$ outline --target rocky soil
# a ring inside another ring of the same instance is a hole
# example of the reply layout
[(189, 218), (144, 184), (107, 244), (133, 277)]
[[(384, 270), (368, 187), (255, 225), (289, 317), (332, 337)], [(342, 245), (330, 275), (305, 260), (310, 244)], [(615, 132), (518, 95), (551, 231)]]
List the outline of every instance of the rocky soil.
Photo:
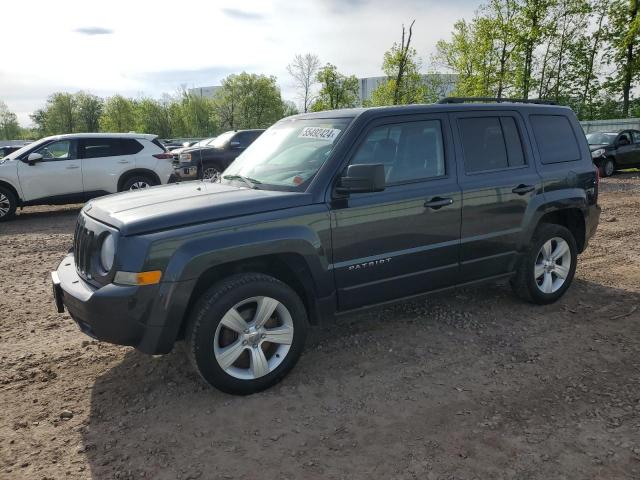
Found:
[(0, 224), (0, 473), (1, 479), (276, 479), (640, 479), (640, 174), (628, 173), (603, 180), (601, 190), (602, 217), (598, 233), (579, 262), (575, 283), (564, 298), (553, 306), (537, 307), (518, 301), (505, 284), (460, 290), (423, 300), (333, 320), (313, 330), (306, 352), (295, 369), (280, 385), (264, 393), (242, 398), (229, 396), (204, 386), (192, 371), (179, 347), (168, 356), (150, 357), (131, 349), (95, 342), (79, 332), (69, 317), (54, 312), (48, 275), (69, 248), (78, 207), (27, 208), (13, 222)]

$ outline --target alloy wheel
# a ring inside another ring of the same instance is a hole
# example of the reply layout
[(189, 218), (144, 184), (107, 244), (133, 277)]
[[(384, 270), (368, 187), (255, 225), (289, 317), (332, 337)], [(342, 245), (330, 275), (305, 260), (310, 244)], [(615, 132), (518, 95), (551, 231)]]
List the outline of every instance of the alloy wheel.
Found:
[(203, 172), (203, 179), (208, 180), (212, 182), (216, 182), (219, 180), (221, 172), (216, 168), (214, 167), (208, 167), (210, 168), (206, 168)]
[(143, 181), (136, 181), (130, 186), (130, 190), (135, 190), (140, 189), (149, 188), (150, 186), (147, 182)]
[(9, 198), (7, 198), (4, 194), (0, 193), (0, 217), (2, 217), (6, 216), (11, 208), (11, 204)]
[(534, 269), (534, 274), (536, 283), (541, 292), (548, 294), (558, 291), (564, 284), (571, 269), (571, 251), (567, 242), (562, 238), (558, 237), (554, 237), (544, 243), (538, 253)]
[(285, 359), (291, 347), (294, 331), (293, 321), (289, 310), (279, 301), (269, 297), (261, 296), (249, 298), (238, 303), (227, 311), (218, 325), (214, 338), (213, 352), (218, 365), (229, 375), (242, 380), (253, 380), (264, 376), (274, 371)]

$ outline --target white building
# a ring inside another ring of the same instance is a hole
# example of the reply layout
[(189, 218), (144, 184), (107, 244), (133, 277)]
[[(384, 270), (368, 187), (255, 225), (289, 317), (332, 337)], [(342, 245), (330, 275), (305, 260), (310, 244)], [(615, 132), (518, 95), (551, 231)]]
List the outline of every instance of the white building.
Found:
[[(450, 95), (455, 87), (457, 79), (457, 75), (453, 74), (444, 74), (436, 73), (434, 74), (426, 74), (422, 75), (423, 80), (426, 84), (435, 88), (438, 93), (439, 97), (443, 98)], [(383, 76), (360, 78), (359, 81), (359, 93), (360, 105), (371, 98), (373, 91), (382, 83), (387, 81), (389, 77)]]
[(188, 89), (188, 93), (192, 95), (207, 98), (214, 98), (215, 94), (222, 86), (206, 86), (202, 87), (192, 88)]

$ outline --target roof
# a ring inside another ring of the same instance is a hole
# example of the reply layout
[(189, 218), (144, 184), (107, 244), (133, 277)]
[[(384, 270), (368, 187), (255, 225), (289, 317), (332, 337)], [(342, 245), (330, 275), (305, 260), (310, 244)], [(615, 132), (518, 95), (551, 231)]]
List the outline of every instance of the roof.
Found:
[(555, 105), (513, 102), (505, 102), (496, 103), (461, 103), (439, 104), (420, 104), (374, 107), (364, 108), (356, 108), (329, 110), (318, 112), (299, 114), (288, 118), (300, 119), (353, 118), (362, 115), (369, 115), (374, 116), (381, 115), (385, 116), (399, 114), (445, 112), (477, 110), (546, 110), (569, 109), (569, 107)]
[(158, 136), (153, 134), (133, 133), (107, 133), (102, 132), (98, 133), (77, 133), (57, 135), (51, 136), (47, 138), (54, 139), (63, 139), (70, 138), (68, 139), (81, 138), (102, 138), (106, 137), (111, 138), (131, 138), (146, 139), (151, 141)]

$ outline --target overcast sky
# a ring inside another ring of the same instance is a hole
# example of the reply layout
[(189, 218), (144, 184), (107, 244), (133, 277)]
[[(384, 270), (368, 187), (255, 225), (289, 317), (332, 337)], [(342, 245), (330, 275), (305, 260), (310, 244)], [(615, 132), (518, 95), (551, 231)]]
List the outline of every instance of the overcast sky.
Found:
[(447, 38), (455, 21), (462, 17), (470, 17), (479, 4), (478, 0), (263, 0), (210, 1), (184, 0), (163, 1), (120, 0), (6, 0), (2, 6), (2, 49), (0, 53), (0, 96), (25, 126), (30, 124), (29, 114), (44, 103), (51, 92), (86, 90), (103, 97), (118, 93), (132, 97), (149, 96), (158, 98), (164, 93), (174, 94), (181, 85), (192, 87), (216, 85), (228, 74), (243, 71), (275, 75), (285, 98), (296, 101), (286, 69), (295, 53), (316, 53), (323, 63), (330, 62), (337, 65), (340, 71), (361, 77), (380, 75), (383, 52), (400, 38), (401, 24), (416, 19), (412, 44), (427, 63), (439, 38)]

